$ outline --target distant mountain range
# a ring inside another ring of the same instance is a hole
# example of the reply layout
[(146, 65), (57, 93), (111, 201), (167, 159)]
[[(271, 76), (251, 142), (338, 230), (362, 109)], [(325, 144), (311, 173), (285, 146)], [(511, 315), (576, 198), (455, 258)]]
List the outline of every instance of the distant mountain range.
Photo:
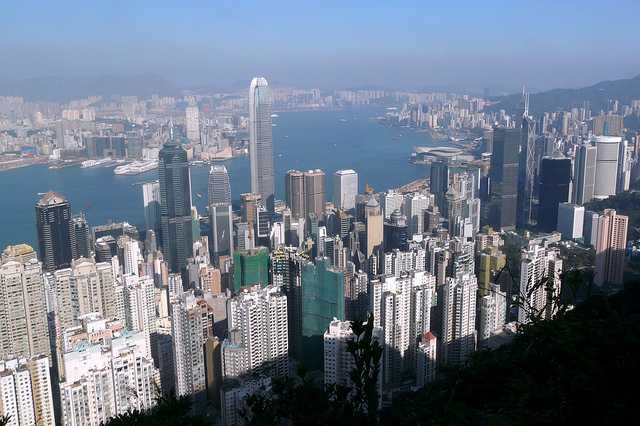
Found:
[[(634, 99), (640, 99), (640, 74), (634, 78), (600, 82), (591, 86), (577, 89), (555, 89), (538, 93), (530, 94), (530, 110), (534, 115), (547, 111), (565, 110), (574, 107), (582, 107), (587, 101), (592, 111), (609, 110), (610, 100), (618, 99), (622, 104), (627, 104)], [(490, 108), (495, 109), (503, 109), (509, 112), (515, 112), (521, 100), (521, 94), (512, 94), (491, 99), (498, 102)]]
[(179, 93), (178, 88), (166, 79), (154, 74), (140, 74), (128, 76), (111, 75), (70, 77), (56, 76), (30, 78), (17, 81), (0, 81), (0, 96), (21, 96), (30, 101), (51, 101), (62, 102), (74, 99), (79, 99), (95, 95), (102, 96), (107, 99), (114, 95), (127, 95), (149, 97), (153, 94), (166, 95), (174, 95)]

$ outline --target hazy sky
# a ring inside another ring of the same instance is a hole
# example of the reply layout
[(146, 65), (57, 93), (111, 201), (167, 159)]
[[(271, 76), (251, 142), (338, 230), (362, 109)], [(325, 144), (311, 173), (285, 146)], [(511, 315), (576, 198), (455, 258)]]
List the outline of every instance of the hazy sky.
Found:
[(512, 91), (523, 84), (536, 89), (583, 86), (601, 80), (631, 77), (640, 73), (640, 1), (565, 0), (401, 1), (372, 0), (366, 1), (220, 1), (62, 0), (58, 1), (0, 0), (0, 79), (58, 75), (129, 74), (153, 72), (179, 84), (207, 84), (226, 86), (259, 74), (279, 83), (298, 86), (347, 87), (358, 85), (377, 85), (387, 87), (440, 87), (477, 90), (487, 87)]

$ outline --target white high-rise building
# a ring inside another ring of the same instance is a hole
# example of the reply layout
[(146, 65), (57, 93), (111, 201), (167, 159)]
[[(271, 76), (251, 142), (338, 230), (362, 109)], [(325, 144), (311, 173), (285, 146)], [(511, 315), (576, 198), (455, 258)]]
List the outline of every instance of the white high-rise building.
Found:
[(406, 217), (409, 230), (409, 236), (417, 234), (422, 234), (424, 225), (424, 212), (432, 203), (432, 197), (419, 193), (414, 193), (405, 195), (403, 204), (404, 210), (403, 212)]
[(200, 142), (199, 112), (198, 106), (188, 106), (185, 111), (186, 134), (188, 139), (192, 142)]
[(609, 136), (595, 136), (595, 144), (597, 149), (596, 158), (596, 167), (594, 193), (594, 198), (604, 199), (616, 194), (619, 153), (619, 146), (622, 141), (621, 137)]
[(0, 361), (0, 416), (10, 417), (7, 426), (44, 426), (55, 425), (51, 382), (49, 370), (50, 364), (46, 354), (28, 359), (16, 359), (4, 361)]
[(437, 366), (437, 338), (430, 332), (425, 332), (420, 338), (417, 349), (416, 362), (416, 387), (421, 388), (435, 379)]
[(470, 273), (460, 273), (453, 277), (447, 277), (443, 290), (442, 311), (442, 330), (441, 334), (442, 348), (442, 360), (444, 364), (457, 365), (462, 365), (475, 350), (476, 344), (476, 298), (478, 286), (476, 276)]
[(404, 196), (400, 193), (393, 191), (395, 190), (390, 190), (381, 197), (382, 206), (384, 211), (384, 216), (385, 220), (389, 220), (393, 211), (398, 210), (403, 211)]
[(81, 258), (72, 262), (72, 267), (55, 271), (53, 275), (54, 279), (56, 306), (56, 313), (62, 328), (67, 328), (78, 324), (77, 318), (82, 315), (94, 312), (102, 314), (107, 319), (119, 318), (117, 286), (114, 281), (113, 268), (111, 264), (105, 262), (101, 263), (96, 263), (89, 259)]
[(430, 331), (431, 325), (430, 309), (435, 291), (435, 277), (423, 271), (418, 271), (400, 275), (400, 277), (389, 276), (371, 281), (372, 295), (372, 304), (371, 308), (374, 316), (374, 326), (383, 328), (384, 345), (383, 364), (383, 381), (385, 385), (397, 383), (405, 373), (413, 372), (415, 368), (415, 354), (418, 337), (424, 333)]
[(521, 263), (518, 315), (518, 323), (528, 323), (534, 318), (551, 319), (557, 310), (557, 303), (556, 299), (560, 293), (561, 282), (560, 277), (562, 270), (562, 261), (558, 250), (547, 248), (546, 243), (542, 244), (530, 242), (528, 248), (522, 250)]
[(33, 255), (28, 258), (4, 257), (0, 263), (0, 359), (4, 359), (16, 357), (29, 357), (39, 355), (49, 355), (50, 351), (45, 290), (41, 266), (30, 247), (26, 246)]
[(137, 240), (124, 236), (118, 241), (122, 248), (124, 261), (123, 268), (125, 275), (132, 275), (139, 276), (139, 264), (142, 263), (143, 259), (139, 244)]
[(174, 356), (175, 382), (175, 391), (177, 396), (185, 396), (190, 395), (196, 398), (204, 397), (206, 390), (206, 379), (204, 347), (207, 340), (213, 337), (213, 327), (214, 323), (213, 312), (204, 299), (197, 297), (190, 291), (179, 295), (172, 300), (172, 329)]
[(593, 199), (596, 173), (596, 160), (597, 150), (596, 146), (590, 143), (586, 143), (576, 147), (576, 152), (574, 166), (574, 175), (573, 196), (572, 201), (580, 205), (587, 203)]
[(506, 292), (502, 292), (499, 285), (491, 284), (490, 291), (484, 296), (480, 297), (479, 302), (478, 337), (479, 342), (488, 339), (493, 334), (501, 330), (506, 322), (507, 304), (507, 296)]
[(145, 222), (145, 229), (150, 230), (158, 231), (160, 228), (160, 186), (158, 181), (144, 183), (142, 186), (144, 214)]
[(346, 170), (339, 170), (334, 173), (333, 184), (333, 192), (334, 204), (337, 208), (345, 210), (351, 210), (355, 208), (355, 199), (358, 192), (358, 174), (353, 170), (350, 169)]
[(628, 141), (624, 140), (620, 142), (619, 147), (617, 176), (616, 189), (616, 193), (624, 192), (629, 190), (631, 179), (632, 159), (634, 150), (634, 146), (629, 146)]
[(256, 77), (251, 81), (249, 93), (249, 134), (250, 144), (249, 148), (251, 177), (251, 192), (259, 194), (269, 211), (274, 211), (274, 195), (275, 191), (274, 176), (274, 164), (273, 153), (271, 107), (272, 102), (267, 80), (262, 77)]
[[(114, 416), (136, 409), (146, 409), (152, 407), (155, 402), (155, 378), (159, 373), (154, 367), (148, 345), (148, 333), (124, 331), (107, 342), (100, 341), (94, 342), (90, 340), (77, 342), (71, 351), (64, 353), (62, 362), (64, 374), (61, 378), (60, 389), (62, 412), (62, 424), (70, 426), (99, 425)], [(95, 328), (99, 322), (92, 321), (92, 333), (100, 333), (101, 330)], [(103, 327), (102, 332), (107, 332)]]
[(287, 375), (289, 366), (288, 351), (289, 346), (288, 337), (288, 325), (287, 298), (280, 290), (280, 286), (270, 286), (263, 288), (255, 286), (243, 291), (228, 302), (227, 307), (227, 317), (230, 337), (223, 342), (222, 347), (223, 373), (224, 377), (237, 378), (242, 377), (248, 373), (265, 375), (271, 377), (283, 377)]
[[(332, 385), (338, 385), (352, 387), (353, 383), (349, 374), (357, 367), (353, 356), (348, 350), (348, 342), (354, 339), (354, 334), (352, 330), (350, 321), (341, 321), (334, 318), (323, 337), (324, 343), (324, 382), (325, 386)], [(383, 347), (383, 331), (381, 327), (374, 327), (372, 338)], [(381, 394), (382, 374), (378, 377), (379, 389), (379, 394)], [(382, 364), (379, 372), (383, 371)], [(384, 362), (381, 357), (381, 364)]]
[(124, 276), (124, 298), (125, 318), (127, 329), (135, 331), (145, 331), (150, 335), (156, 331), (157, 327), (157, 321), (155, 297), (155, 290), (153, 278), (148, 276), (140, 277), (133, 275)]
[(571, 240), (583, 237), (584, 214), (585, 210), (584, 206), (580, 206), (572, 203), (560, 203), (558, 207), (557, 229), (562, 235), (562, 239)]
[(424, 271), (426, 266), (426, 250), (419, 247), (406, 251), (402, 251), (395, 249), (390, 252), (384, 254), (384, 274), (399, 277), (404, 273), (415, 271)]
[(598, 234), (599, 213), (590, 210), (586, 210), (584, 214), (583, 231), (583, 237), (584, 243), (595, 247), (597, 242)]

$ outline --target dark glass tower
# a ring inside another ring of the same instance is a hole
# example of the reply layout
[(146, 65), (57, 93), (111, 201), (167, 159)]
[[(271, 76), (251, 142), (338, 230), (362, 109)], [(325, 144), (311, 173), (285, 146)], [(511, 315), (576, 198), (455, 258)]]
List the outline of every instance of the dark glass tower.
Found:
[(190, 174), (186, 151), (172, 138), (160, 149), (159, 158), (160, 207), (161, 241), (162, 250), (172, 272), (181, 272), (185, 266), (187, 258), (191, 257), (193, 241), (191, 209), (192, 205), (191, 200)]
[(490, 193), (489, 222), (495, 229), (504, 230), (514, 230), (516, 223), (518, 176), (519, 152), (521, 131), (517, 128), (494, 128), (493, 149), (490, 170)]
[(43, 267), (47, 272), (69, 267), (73, 258), (72, 241), (72, 234), (73, 230), (70, 204), (64, 196), (54, 192), (46, 192), (36, 205), (36, 213), (37, 229), (40, 259), (43, 261)]
[(391, 215), (389, 222), (384, 223), (384, 246), (385, 252), (390, 252), (395, 249), (403, 251), (408, 249), (408, 228), (406, 218), (397, 208)]
[(538, 217), (538, 228), (544, 232), (550, 232), (557, 229), (558, 204), (569, 201), (569, 194), (571, 174), (571, 159), (559, 157), (546, 157), (542, 159), (540, 173), (540, 205)]
[(518, 193), (517, 228), (524, 228), (532, 224), (532, 211), (533, 203), (534, 183), (536, 166), (535, 157), (535, 121), (528, 114), (528, 94), (524, 94), (524, 109), (522, 113), (521, 128), (521, 140), (519, 160)]

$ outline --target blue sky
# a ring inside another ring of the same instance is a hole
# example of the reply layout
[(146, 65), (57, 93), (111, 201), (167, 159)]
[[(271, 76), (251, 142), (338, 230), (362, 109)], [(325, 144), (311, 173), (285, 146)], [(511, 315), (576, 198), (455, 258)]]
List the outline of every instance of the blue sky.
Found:
[(496, 91), (516, 89), (524, 84), (535, 89), (583, 86), (600, 80), (623, 78), (640, 74), (640, 35), (638, 31), (640, 1), (519, 1), (373, 1), (174, 1), (61, 0), (57, 1), (3, 0), (0, 4), (0, 79), (11, 79), (33, 76), (156, 73), (180, 84), (209, 84), (226, 87), (260, 73), (283, 85), (330, 87), (350, 87), (358, 85), (375, 85), (387, 87), (436, 87), (476, 90), (488, 87)]

